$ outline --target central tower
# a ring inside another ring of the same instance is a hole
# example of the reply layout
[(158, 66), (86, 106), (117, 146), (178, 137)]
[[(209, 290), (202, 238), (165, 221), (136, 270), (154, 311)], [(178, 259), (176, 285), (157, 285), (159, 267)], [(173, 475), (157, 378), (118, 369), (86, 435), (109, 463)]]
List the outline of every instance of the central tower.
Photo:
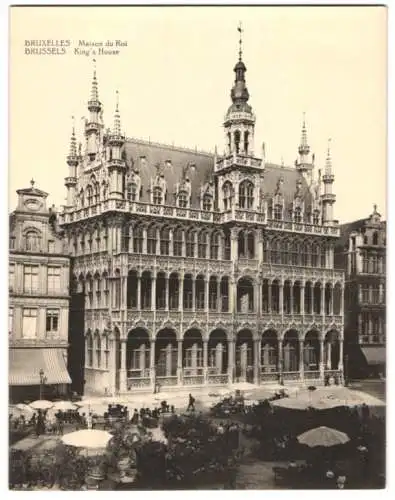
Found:
[(239, 36), (239, 57), (234, 69), (235, 79), (230, 95), (232, 102), (227, 111), (224, 119), (225, 143), (225, 152), (223, 157), (215, 159), (215, 174), (217, 178), (218, 200), (219, 210), (228, 211), (234, 208), (239, 208), (254, 211), (260, 211), (262, 202), (260, 194), (262, 190), (263, 178), (262, 160), (254, 157), (254, 144), (255, 116), (249, 103), (249, 95), (245, 77), (247, 69), (243, 61), (242, 40), (242, 29), (240, 24), (238, 28)]

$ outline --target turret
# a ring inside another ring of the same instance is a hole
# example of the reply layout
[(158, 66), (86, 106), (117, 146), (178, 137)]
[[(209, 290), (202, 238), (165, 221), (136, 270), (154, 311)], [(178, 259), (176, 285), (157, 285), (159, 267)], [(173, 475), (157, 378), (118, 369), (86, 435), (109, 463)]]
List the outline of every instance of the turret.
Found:
[(90, 160), (93, 161), (98, 153), (98, 140), (100, 136), (100, 130), (101, 126), (100, 121), (100, 114), (102, 110), (102, 105), (99, 100), (98, 89), (98, 83), (96, 75), (96, 62), (94, 59), (94, 70), (90, 98), (88, 102), (89, 118), (86, 122), (85, 127), (85, 134), (87, 142), (87, 153)]
[(332, 193), (332, 188), (334, 179), (330, 146), (331, 144), (331, 139), (329, 139), (328, 142), (327, 154), (324, 173), (322, 177), (322, 182), (324, 186), (324, 192), (321, 196), (322, 203), (323, 223), (331, 226), (334, 222), (333, 213), (333, 205), (336, 199), (336, 195)]
[(314, 167), (314, 155), (310, 155), (310, 147), (308, 143), (307, 135), (307, 131), (305, 117), (305, 113), (303, 113), (303, 119), (300, 143), (298, 149), (298, 157), (295, 162), (295, 166), (298, 171), (303, 174), (307, 181), (310, 186), (312, 177), (312, 171)]
[(247, 69), (242, 59), (242, 29), (239, 25), (238, 30), (240, 34), (239, 41), (239, 58), (234, 68), (235, 76), (234, 84), (231, 90), (231, 97), (232, 103), (226, 114), (224, 124), (225, 132), (226, 156), (237, 154), (253, 156), (254, 152), (254, 138), (255, 116), (248, 102), (250, 96), (247, 88), (245, 76)]
[(110, 179), (110, 196), (119, 198), (123, 198), (124, 194), (124, 181), (126, 170), (126, 161), (122, 157), (121, 151), (125, 141), (125, 136), (121, 131), (121, 127), (119, 107), (119, 94), (117, 90), (116, 95), (116, 106), (114, 116), (114, 123), (113, 128), (109, 133), (107, 137), (107, 144), (110, 154), (108, 162), (108, 167)]
[(70, 145), (69, 152), (66, 159), (67, 164), (69, 168), (69, 175), (65, 179), (65, 185), (67, 189), (67, 206), (73, 206), (74, 202), (76, 190), (77, 178), (77, 172), (78, 160), (76, 140), (75, 134), (75, 130), (74, 117), (72, 117), (73, 121), (71, 138), (70, 139)]

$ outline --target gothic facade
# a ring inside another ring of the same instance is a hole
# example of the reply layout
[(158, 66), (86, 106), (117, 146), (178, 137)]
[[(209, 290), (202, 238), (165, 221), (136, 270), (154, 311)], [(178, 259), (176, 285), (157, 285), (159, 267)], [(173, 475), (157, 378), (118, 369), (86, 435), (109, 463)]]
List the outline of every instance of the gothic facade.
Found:
[(326, 379), (342, 382), (343, 360), (343, 272), (334, 269), (334, 247), (340, 233), (338, 224), (333, 215), (334, 202), (332, 161), (329, 148), (323, 175), (317, 174), (309, 144), (304, 120), (297, 159), (291, 168), (266, 162), (264, 144), (259, 155), (254, 150), (255, 116), (250, 105), (245, 76), (246, 70), (240, 50), (229, 107), (224, 118), (225, 152), (219, 155), (127, 138), (121, 130), (118, 95), (112, 129), (105, 128), (95, 69), (84, 134), (84, 144), (78, 144), (73, 130), (67, 162), (70, 174), (65, 178), (68, 200), (59, 221), (72, 259), (71, 294), (80, 297), (81, 329), (73, 334), (85, 337), (84, 374), (85, 388), (97, 392), (114, 394), (143, 389), (151, 390), (157, 385), (168, 387), (188, 387), (226, 384), (234, 381), (300, 383), (321, 383)]

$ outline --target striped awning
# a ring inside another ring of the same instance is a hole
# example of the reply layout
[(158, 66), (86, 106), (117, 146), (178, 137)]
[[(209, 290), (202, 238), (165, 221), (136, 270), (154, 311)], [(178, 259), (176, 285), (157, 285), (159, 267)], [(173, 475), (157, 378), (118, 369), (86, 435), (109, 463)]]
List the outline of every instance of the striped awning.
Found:
[(386, 363), (386, 351), (385, 347), (381, 346), (364, 346), (366, 347), (362, 347), (362, 351), (365, 357), (368, 364), (369, 365), (381, 365)]
[(58, 348), (14, 348), (9, 350), (9, 385), (14, 386), (40, 385), (40, 370), (43, 370), (46, 385), (60, 384), (70, 384), (71, 380), (66, 365), (62, 350)]

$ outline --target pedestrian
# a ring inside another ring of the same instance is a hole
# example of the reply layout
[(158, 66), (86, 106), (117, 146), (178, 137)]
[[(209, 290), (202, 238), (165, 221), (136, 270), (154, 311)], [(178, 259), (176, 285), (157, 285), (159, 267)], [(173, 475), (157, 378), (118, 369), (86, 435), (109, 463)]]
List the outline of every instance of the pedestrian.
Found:
[(195, 411), (195, 398), (191, 395), (193, 394), (189, 394), (189, 402), (188, 404), (187, 411)]
[(86, 418), (87, 427), (88, 429), (92, 429), (92, 414), (90, 411), (88, 414), (87, 420)]

